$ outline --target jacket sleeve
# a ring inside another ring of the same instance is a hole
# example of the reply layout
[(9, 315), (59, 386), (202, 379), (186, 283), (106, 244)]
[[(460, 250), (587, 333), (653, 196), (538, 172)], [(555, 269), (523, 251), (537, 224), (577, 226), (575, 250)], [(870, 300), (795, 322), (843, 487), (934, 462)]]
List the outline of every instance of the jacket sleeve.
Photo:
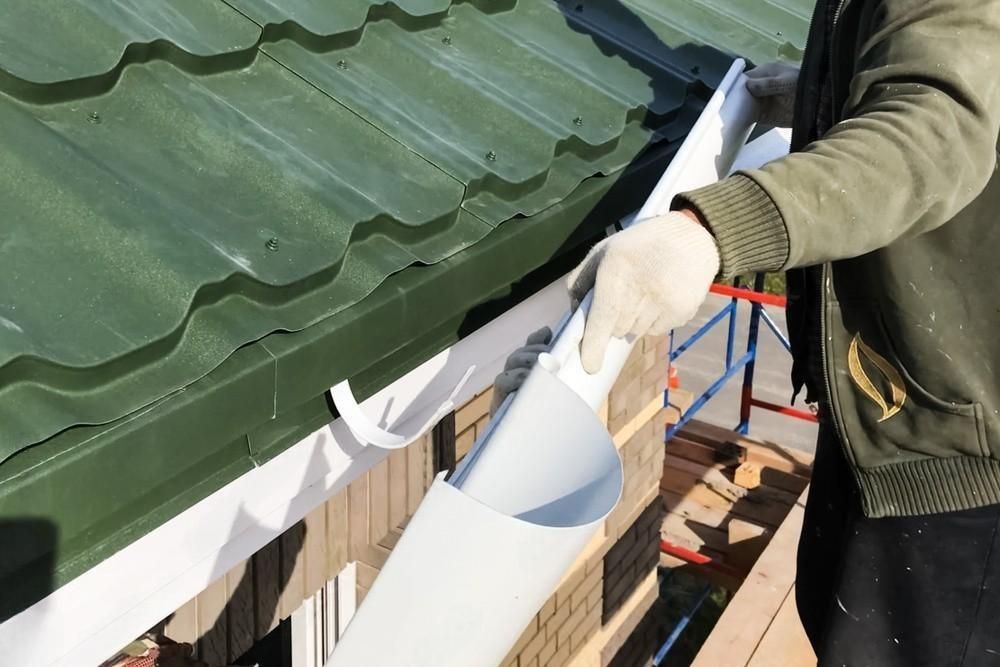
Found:
[(947, 222), (983, 190), (994, 172), (1000, 117), (1000, 0), (877, 0), (873, 2), (870, 36), (861, 43), (842, 119), (824, 137), (799, 151), (759, 169), (739, 173), (714, 185), (680, 195), (677, 203), (697, 209), (719, 242), (723, 276), (791, 268), (858, 256), (906, 237), (927, 232)]

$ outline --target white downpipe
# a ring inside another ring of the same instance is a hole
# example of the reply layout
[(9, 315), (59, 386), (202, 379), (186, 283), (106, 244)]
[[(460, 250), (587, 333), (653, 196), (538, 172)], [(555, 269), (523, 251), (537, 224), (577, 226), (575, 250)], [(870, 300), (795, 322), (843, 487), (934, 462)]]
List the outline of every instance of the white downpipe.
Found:
[[(328, 663), (328, 667), (469, 667), (498, 665), (620, 498), (623, 482), (621, 462), (610, 436), (596, 415), (628, 357), (634, 341), (613, 339), (600, 372), (590, 376), (580, 366), (579, 349), (589, 305), (589, 295), (579, 309), (563, 318), (550, 353), (542, 356), (521, 389), (505, 402), (449, 482), (439, 475), (418, 509)], [(667, 210), (675, 193), (714, 182), (729, 172), (754, 123), (757, 108), (745, 90), (744, 63), (737, 59), (637, 218), (642, 219)]]

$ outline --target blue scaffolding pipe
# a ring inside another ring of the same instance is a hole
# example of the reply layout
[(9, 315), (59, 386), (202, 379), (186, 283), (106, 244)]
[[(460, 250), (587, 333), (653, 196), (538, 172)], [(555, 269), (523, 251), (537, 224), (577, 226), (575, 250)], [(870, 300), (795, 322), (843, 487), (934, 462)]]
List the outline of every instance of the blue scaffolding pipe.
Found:
[(762, 308), (761, 313), (762, 318), (765, 323), (778, 339), (789, 354), (791, 351), (791, 345), (789, 340), (766, 310)]
[(690, 406), (684, 413), (676, 424), (670, 426), (667, 430), (665, 439), (669, 440), (694, 417), (698, 410), (706, 404), (726, 383), (732, 376), (752, 362), (755, 349), (748, 352), (738, 360), (700, 396)]
[(711, 591), (711, 585), (707, 585), (701, 592), (693, 604), (678, 621), (672, 632), (667, 638), (654, 657), (653, 666), (658, 667), (664, 658), (676, 642), (693, 617), (704, 603)]
[[(735, 311), (736, 304), (735, 299), (732, 304), (728, 305), (721, 310), (679, 346), (675, 349), (671, 351), (669, 359), (672, 362), (706, 334), (727, 315)], [(731, 316), (730, 330), (734, 328), (733, 322), (734, 318)]]

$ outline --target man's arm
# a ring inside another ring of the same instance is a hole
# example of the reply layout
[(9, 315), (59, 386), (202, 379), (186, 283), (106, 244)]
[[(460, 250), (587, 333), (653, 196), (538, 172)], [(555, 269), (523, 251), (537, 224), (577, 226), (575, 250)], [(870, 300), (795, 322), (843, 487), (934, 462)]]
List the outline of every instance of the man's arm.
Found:
[(801, 152), (679, 197), (676, 206), (694, 208), (719, 242), (722, 275), (730, 276), (752, 271), (790, 268), (857, 256), (885, 246), (898, 239), (929, 231), (947, 222), (981, 192), (994, 172), (1000, 117), (1000, 0), (877, 0), (872, 10), (874, 34), (861, 46), (842, 121)]

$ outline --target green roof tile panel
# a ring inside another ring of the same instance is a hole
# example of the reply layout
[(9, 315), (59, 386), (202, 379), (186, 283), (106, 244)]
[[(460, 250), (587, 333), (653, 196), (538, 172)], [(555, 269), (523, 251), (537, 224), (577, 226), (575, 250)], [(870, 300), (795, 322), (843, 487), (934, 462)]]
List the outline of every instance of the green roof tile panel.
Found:
[[(317, 36), (326, 37), (354, 31), (376, 16), (393, 13), (404, 20), (408, 17), (422, 17), (447, 11), (451, 5), (451, 0), (394, 0), (391, 5), (378, 3), (367, 0), (337, 0), (333, 2), (318, 2), (314, 0), (225, 0), (232, 6), (261, 26), (281, 26), (288, 23), (292, 23)], [(491, 4), (502, 7), (502, 0), (486, 0)]]
[[(35, 108), (0, 99), (0, 123), (10, 134), (0, 158), (0, 195), (7, 216), (19, 223), (0, 248), (0, 281), (7, 297), (0, 308), (0, 404), (0, 460), (14, 452), (12, 444), (39, 441), (73, 423), (97, 423), (112, 420), (200, 377), (240, 345), (279, 329), (299, 329), (362, 298), (388, 275), (416, 262), (432, 263), (481, 238), (490, 227), (458, 212), (464, 190), (458, 182), (346, 110), (267, 57), (260, 57), (246, 70), (194, 78), (163, 62), (127, 70), (114, 90), (100, 98)], [(286, 308), (298, 296), (330, 282), (325, 307), (311, 312)], [(170, 368), (160, 368), (154, 385), (135, 371), (170, 354)], [(95, 369), (88, 383), (79, 374), (84, 368)], [(148, 137), (171, 137), (153, 147)]]
[(9, 0), (4, 3), (3, 19), (0, 23), (0, 69), (7, 77), (0, 75), (0, 83), (18, 93), (17, 83), (44, 85), (104, 75), (128, 60), (127, 51), (136, 61), (150, 56), (148, 45), (157, 45), (153, 50), (163, 54), (172, 50), (200, 57), (214, 56), (252, 48), (261, 36), (259, 27), (222, 2), (201, 0), (120, 0), (97, 2), (85, 0)]

